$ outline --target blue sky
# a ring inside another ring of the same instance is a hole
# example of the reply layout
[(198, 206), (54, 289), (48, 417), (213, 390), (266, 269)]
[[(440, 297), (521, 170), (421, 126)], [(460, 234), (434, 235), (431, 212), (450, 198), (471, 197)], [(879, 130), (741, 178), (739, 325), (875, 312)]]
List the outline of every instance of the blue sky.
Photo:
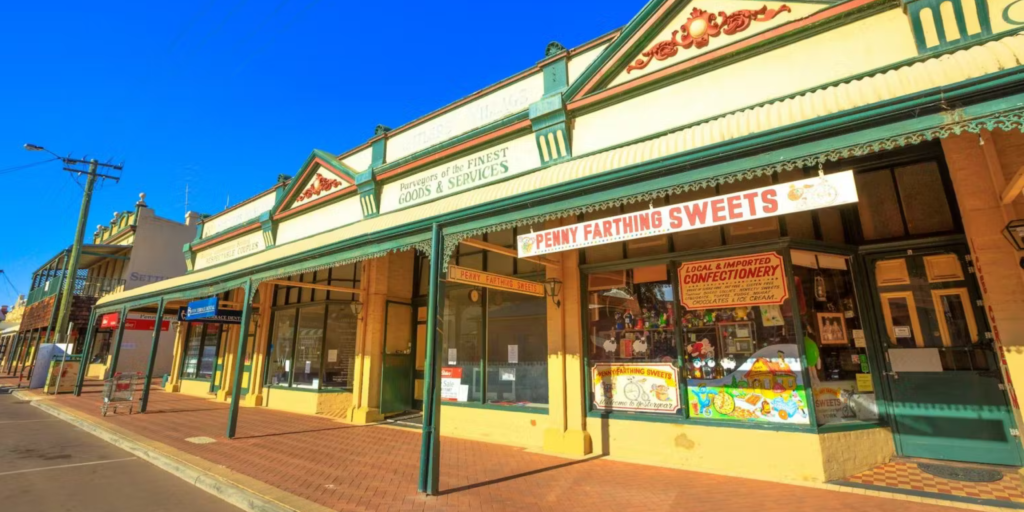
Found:
[[(72, 242), (82, 190), (57, 161), (13, 172), (4, 169), (45, 159), (45, 155), (22, 150), (27, 141), (64, 154), (126, 163), (121, 183), (100, 183), (93, 198), (87, 237), (116, 211), (131, 209), (142, 191), (158, 215), (180, 220), (184, 218), (186, 183), (189, 209), (213, 214), (272, 185), (278, 173), (293, 175), (314, 147), (338, 154), (367, 140), (378, 123), (396, 127), (541, 61), (546, 44), (553, 39), (571, 48), (626, 24), (643, 7), (644, 1), (523, 0), (500, 2), (345, 2), (338, 0), (188, 0), (166, 3), (129, 1), (41, 2), (5, 2), (0, 8), (0, 107), (0, 194), (4, 221), (0, 265), (20, 292), (27, 295), (31, 272)], [(0, 278), (0, 304), (13, 304), (15, 292)]]

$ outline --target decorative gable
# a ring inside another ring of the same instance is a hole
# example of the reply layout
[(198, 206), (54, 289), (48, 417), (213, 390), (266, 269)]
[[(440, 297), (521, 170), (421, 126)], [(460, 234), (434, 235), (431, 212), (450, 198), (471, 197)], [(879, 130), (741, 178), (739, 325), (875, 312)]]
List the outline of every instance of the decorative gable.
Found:
[(571, 90), (571, 95), (577, 98), (644, 78), (651, 80), (704, 63), (761, 42), (766, 38), (757, 36), (792, 23), (789, 28), (798, 28), (798, 22), (818, 12), (830, 8), (828, 3), (764, 1), (756, 0), (665, 0), (651, 4), (621, 32), (619, 37)]
[(296, 176), (291, 182), (274, 210), (274, 218), (286, 216), (356, 191), (356, 182), (355, 178), (358, 173), (341, 163), (334, 155), (320, 150), (314, 150)]

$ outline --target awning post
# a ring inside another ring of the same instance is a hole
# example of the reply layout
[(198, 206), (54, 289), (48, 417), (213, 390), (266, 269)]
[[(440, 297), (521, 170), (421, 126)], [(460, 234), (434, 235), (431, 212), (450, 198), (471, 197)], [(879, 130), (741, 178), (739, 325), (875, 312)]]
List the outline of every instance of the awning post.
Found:
[(241, 397), (241, 386), (249, 327), (252, 312), (251, 297), (252, 280), (248, 279), (245, 284), (243, 290), (243, 301), (241, 319), (238, 331), (239, 337), (234, 365), (233, 380), (226, 437), (230, 439), (234, 438), (236, 433), (239, 404)]
[(151, 352), (149, 357), (140, 406), (140, 412), (145, 413), (147, 409), (151, 383), (162, 325), (165, 306), (165, 300), (162, 296), (157, 306), (155, 325), (152, 337), (152, 341)]
[(90, 316), (85, 340), (84, 340), (78, 377), (73, 394), (76, 396), (80, 396), (86, 373), (87, 373), (90, 362), (94, 339), (96, 332), (95, 326), (97, 318), (95, 308)]
[(440, 418), (440, 378), (441, 360), (438, 355), (443, 334), (444, 288), (440, 278), (444, 264), (443, 234), (440, 225), (435, 223), (432, 231), (427, 320), (427, 336), (425, 354), (424, 399), (424, 412), (418, 490), (429, 495), (437, 495), (439, 490)]
[(11, 375), (14, 362), (18, 356), (24, 337), (24, 333), (19, 333), (16, 338), (12, 349), (7, 357), (6, 366), (6, 371), (8, 375)]
[(127, 321), (128, 308), (127, 305), (122, 307), (119, 318), (118, 325), (114, 342), (114, 351), (111, 360), (109, 371), (109, 376), (112, 377), (116, 372), (120, 352), (121, 348), (123, 335)]

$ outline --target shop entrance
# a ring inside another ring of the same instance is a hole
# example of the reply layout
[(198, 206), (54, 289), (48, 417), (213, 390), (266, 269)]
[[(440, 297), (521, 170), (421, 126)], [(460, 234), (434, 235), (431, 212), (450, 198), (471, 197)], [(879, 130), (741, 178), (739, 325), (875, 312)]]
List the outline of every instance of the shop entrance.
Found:
[(386, 305), (381, 391), (381, 413), (385, 415), (401, 413), (414, 409), (414, 378), (416, 351), (414, 334), (415, 326), (413, 305), (397, 302), (388, 301)]
[(902, 456), (1006, 465), (1021, 465), (1020, 453), (1016, 443), (1013, 418), (980, 298), (965, 247), (951, 246), (868, 256), (867, 260), (878, 327), (886, 368), (884, 381), (887, 385), (896, 447)]

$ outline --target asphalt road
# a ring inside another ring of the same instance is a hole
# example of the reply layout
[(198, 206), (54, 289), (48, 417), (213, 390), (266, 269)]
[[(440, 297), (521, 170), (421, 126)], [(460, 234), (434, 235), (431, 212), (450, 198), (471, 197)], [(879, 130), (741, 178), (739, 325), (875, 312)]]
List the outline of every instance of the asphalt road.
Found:
[(141, 459), (34, 407), (29, 402), (21, 402), (0, 388), (0, 512), (138, 512), (142, 511), (193, 512), (239, 512), (238, 508)]

